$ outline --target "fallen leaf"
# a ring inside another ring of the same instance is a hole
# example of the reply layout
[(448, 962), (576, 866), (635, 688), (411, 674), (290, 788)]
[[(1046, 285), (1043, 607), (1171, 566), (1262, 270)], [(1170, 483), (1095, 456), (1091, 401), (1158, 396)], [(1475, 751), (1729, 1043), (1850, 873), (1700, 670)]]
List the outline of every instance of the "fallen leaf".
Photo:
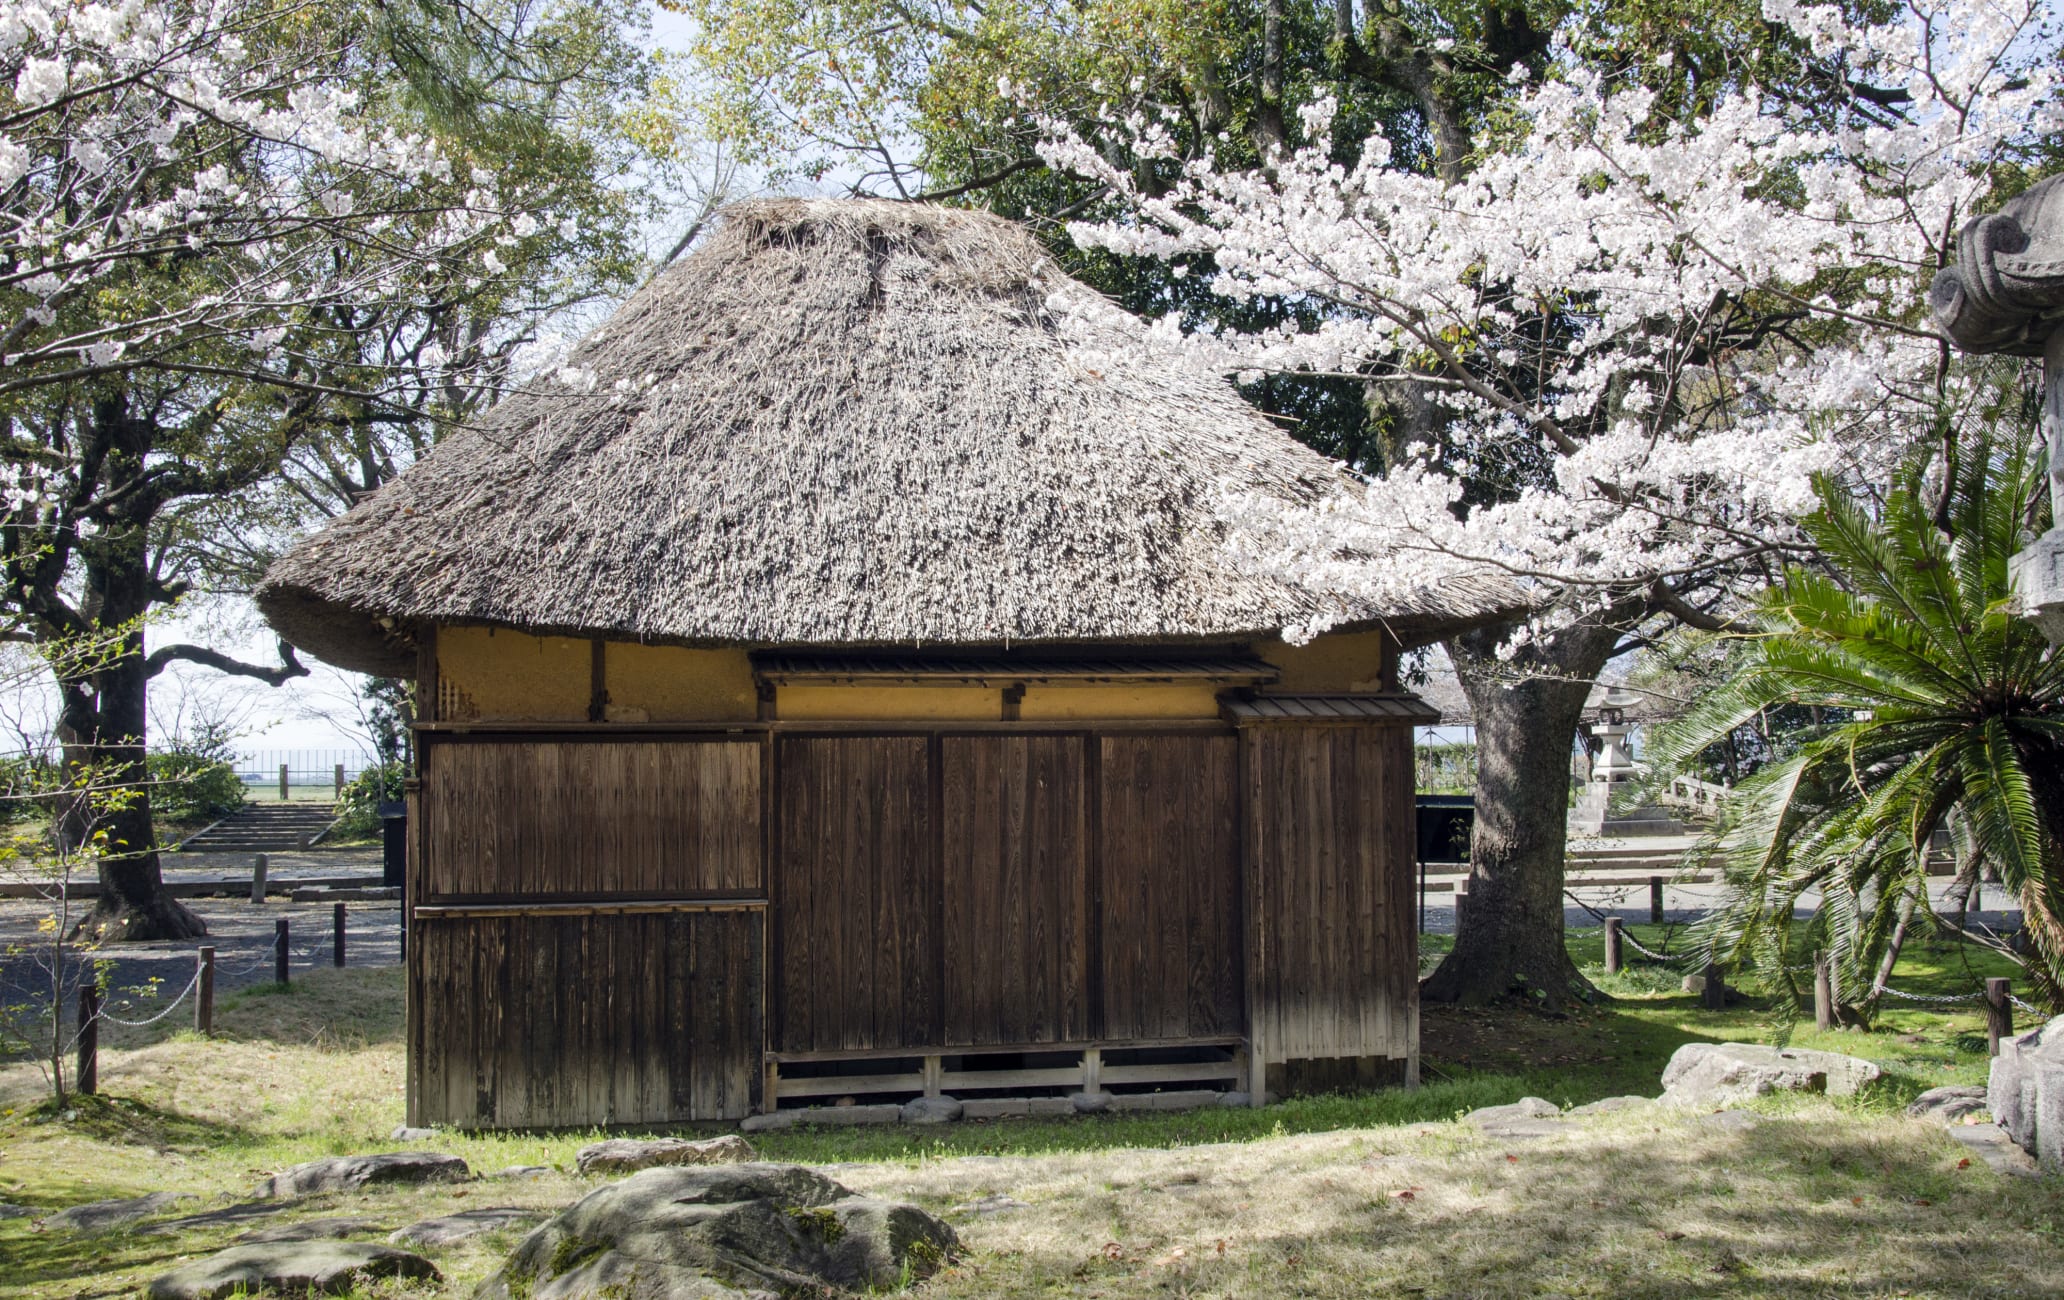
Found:
[(1218, 1239), (1216, 1243), (1216, 1253), (1221, 1257), (1225, 1256), (1227, 1243), (1224, 1239)]
[(1101, 1252), (1107, 1260), (1117, 1261), (1123, 1258), (1124, 1248), (1118, 1243), (1114, 1241), (1106, 1243)]
[(1505, 1157), (1506, 1161), (1515, 1163), (1519, 1160), (1516, 1155), (1507, 1154)]
[(1411, 1200), (1415, 1199), (1415, 1193), (1411, 1190), (1402, 1190), (1393, 1194), (1396, 1199), (1405, 1200)]
[(1856, 1206), (1862, 1206), (1864, 1203), (1864, 1198), (1860, 1196), (1851, 1198), (1852, 1204)]
[(1970, 1158), (1961, 1158), (1955, 1167), (1959, 1170), (1969, 1168), (1972, 1162)]
[(1685, 1236), (1684, 1232), (1672, 1230), (1658, 1230), (1658, 1236), (1662, 1239), (1668, 1241), (1682, 1240)]
[(1927, 1207), (1932, 1205), (1932, 1201), (1925, 1198), (1918, 1198), (1913, 1201), (1914, 1205), (1921, 1207)]

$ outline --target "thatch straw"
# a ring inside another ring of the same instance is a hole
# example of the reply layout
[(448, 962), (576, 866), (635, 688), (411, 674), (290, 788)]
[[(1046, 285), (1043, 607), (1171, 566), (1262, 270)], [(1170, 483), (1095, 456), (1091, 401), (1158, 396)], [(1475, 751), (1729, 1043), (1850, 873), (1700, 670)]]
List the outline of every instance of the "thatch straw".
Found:
[(500, 403), (483, 428), (454, 434), (391, 486), (298, 545), (273, 566), (257, 597), (266, 617), (296, 645), (347, 668), (411, 672), (410, 630), (419, 622), (502, 625), (540, 633), (688, 643), (835, 647), (1213, 641), (1270, 633), (1321, 612), (1358, 624), (1387, 619), (1407, 639), (1479, 617), (1508, 599), (1497, 586), (1443, 591), (1396, 609), (1363, 609), (1237, 567), (1223, 547), (1227, 488), (1310, 502), (1344, 487), (1337, 468), (1271, 426), (1223, 382), (1157, 363), (1131, 343), (1130, 319), (1058, 270), (1029, 234), (988, 214), (868, 201), (776, 200), (735, 205), (705, 246), (641, 291), (573, 353), (572, 376), (538, 381)]

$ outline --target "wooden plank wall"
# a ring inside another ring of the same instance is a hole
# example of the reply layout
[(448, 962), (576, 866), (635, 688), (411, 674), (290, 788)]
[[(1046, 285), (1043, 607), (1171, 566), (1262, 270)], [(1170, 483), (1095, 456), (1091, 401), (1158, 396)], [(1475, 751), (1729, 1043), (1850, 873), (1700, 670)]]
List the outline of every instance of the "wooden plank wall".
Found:
[(1233, 736), (1105, 736), (1099, 740), (1101, 1038), (1175, 1038), (1244, 1034), (1238, 857), (1237, 754)]
[(943, 984), (946, 1042), (956, 1045), (1029, 1044), (1086, 1040), (1092, 1034), (1088, 989), (1087, 821), (1084, 737), (1066, 735), (998, 736), (945, 736), (940, 753), (943, 829)]
[(1417, 995), (1416, 937), (1411, 900), (1413, 877), (1413, 769), (1410, 727), (1379, 725), (1257, 725), (1243, 731), (1252, 907), (1249, 959), (1253, 964), (1254, 1021), (1267, 1061), (1353, 1057), (1411, 1058)]
[(760, 1086), (761, 911), (565, 915), (417, 917), (410, 957), (416, 996), (410, 1025), (411, 1123), (444, 1123), (467, 1127), (556, 1127), (740, 1118), (756, 1108)]
[(919, 736), (782, 738), (776, 745), (777, 900), (774, 913), (778, 997), (772, 1019), (771, 1043), (781, 1051), (845, 1050), (934, 1043), (938, 1024), (938, 891), (929, 739)]
[(773, 1050), (791, 1054), (1021, 1046), (1120, 1039), (1219, 1038), (1244, 1034), (1235, 738), (1230, 735), (1035, 733), (888, 737), (787, 737), (778, 741)]
[(664, 740), (646, 741), (438, 742), (425, 747), (422, 784), (428, 874), (420, 898), (467, 897), (754, 896), (764, 892), (760, 803), (761, 745), (757, 740)]

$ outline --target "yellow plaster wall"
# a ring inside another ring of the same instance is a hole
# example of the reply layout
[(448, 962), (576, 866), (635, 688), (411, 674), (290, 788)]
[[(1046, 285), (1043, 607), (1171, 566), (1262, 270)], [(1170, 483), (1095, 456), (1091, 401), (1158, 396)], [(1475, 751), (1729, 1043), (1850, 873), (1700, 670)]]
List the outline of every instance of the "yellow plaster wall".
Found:
[(1124, 685), (1116, 684), (1048, 685), (1029, 685), (1021, 704), (1022, 720), (1149, 718), (1213, 718), (1219, 715), (1218, 687), (1208, 685), (1178, 684)]
[(1391, 662), (1386, 633), (1379, 631), (1323, 634), (1303, 645), (1291, 645), (1278, 640), (1256, 644), (1253, 652), (1279, 670), (1280, 678), (1270, 689), (1279, 692), (1337, 693), (1344, 692), (1361, 693), (1383, 691), (1387, 664)]
[(826, 685), (791, 685), (778, 687), (776, 698), (777, 716), (784, 721), (807, 720), (902, 720), (995, 721), (1001, 718), (1001, 689), (970, 686)]
[(582, 639), (538, 637), (507, 630), (473, 627), (441, 627), (436, 636), (437, 669), (440, 683), (458, 706), (447, 708), (455, 720), (538, 721), (581, 721), (587, 718), (591, 692), (590, 643)]
[(757, 699), (750, 660), (745, 650), (711, 650), (610, 641), (605, 648), (605, 673), (609, 721), (712, 722), (751, 721), (757, 717)]

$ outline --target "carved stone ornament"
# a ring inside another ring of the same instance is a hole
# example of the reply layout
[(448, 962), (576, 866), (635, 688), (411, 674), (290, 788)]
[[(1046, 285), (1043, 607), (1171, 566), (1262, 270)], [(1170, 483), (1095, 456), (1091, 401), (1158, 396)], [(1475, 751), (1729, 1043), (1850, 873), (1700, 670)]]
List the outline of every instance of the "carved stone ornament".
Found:
[(2049, 336), (2064, 322), (2064, 174), (2047, 179), (2006, 204), (1995, 214), (1974, 218), (1961, 229), (1956, 264), (1938, 271), (1930, 287), (1930, 304), (1937, 323), (1953, 343), (1968, 352), (2042, 356)]

